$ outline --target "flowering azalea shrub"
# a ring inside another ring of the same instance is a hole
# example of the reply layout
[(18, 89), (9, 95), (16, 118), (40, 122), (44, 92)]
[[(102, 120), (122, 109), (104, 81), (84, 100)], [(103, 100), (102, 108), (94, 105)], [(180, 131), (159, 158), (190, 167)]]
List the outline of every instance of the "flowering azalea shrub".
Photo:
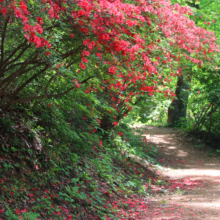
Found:
[[(136, 102), (141, 96), (153, 96), (155, 92), (163, 92), (166, 98), (175, 95), (172, 91), (160, 88), (168, 85), (172, 78), (182, 74), (181, 63), (191, 61), (196, 65), (201, 66), (213, 60), (213, 54), (219, 51), (214, 34), (199, 27), (188, 17), (193, 14), (189, 7), (181, 7), (177, 4), (173, 5), (168, 1), (153, 1), (149, 3), (145, 1), (111, 1), (103, 0), (95, 1), (89, 0), (72, 1), (64, 0), (18, 1), (2, 0), (0, 4), (1, 8), (1, 69), (0, 73), (1, 97), (0, 104), (2, 111), (17, 103), (28, 102), (45, 98), (50, 99), (62, 97), (69, 93), (73, 94), (79, 89), (87, 93), (95, 93), (97, 89), (107, 90), (112, 103), (111, 107), (119, 111), (118, 107), (123, 101), (125, 107), (129, 108), (130, 104)], [(165, 73), (164, 69), (171, 70)]]

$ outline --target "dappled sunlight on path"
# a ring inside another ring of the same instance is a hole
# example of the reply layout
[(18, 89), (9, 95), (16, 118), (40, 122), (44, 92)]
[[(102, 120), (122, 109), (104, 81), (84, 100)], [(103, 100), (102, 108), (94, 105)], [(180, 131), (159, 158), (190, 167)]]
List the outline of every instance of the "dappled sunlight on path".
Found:
[(214, 157), (211, 157), (201, 150), (196, 148), (194, 144), (179, 131), (171, 128), (165, 128), (150, 126), (147, 127), (143, 127), (146, 138), (157, 146), (160, 152), (160, 161), (162, 169), (158, 171), (159, 178), (153, 181), (151, 189), (153, 193), (152, 199), (150, 203), (151, 205), (147, 212), (142, 212), (138, 219), (150, 219), (154, 220), (171, 219), (198, 220), (196, 219), (213, 220), (220, 220), (220, 160)]

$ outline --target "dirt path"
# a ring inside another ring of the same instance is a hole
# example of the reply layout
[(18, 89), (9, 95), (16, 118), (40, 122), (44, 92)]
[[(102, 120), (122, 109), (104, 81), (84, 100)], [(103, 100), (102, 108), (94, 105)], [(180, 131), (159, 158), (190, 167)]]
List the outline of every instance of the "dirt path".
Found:
[(150, 200), (149, 198), (145, 200), (149, 207), (148, 210), (142, 213), (140, 219), (149, 219), (154, 220), (171, 219), (198, 220), (196, 219), (215, 220), (220, 220), (220, 160), (210, 156), (195, 147), (195, 145), (188, 139), (183, 136), (179, 131), (169, 128), (160, 128), (151, 126), (144, 129), (147, 138), (158, 146), (159, 151), (161, 152), (160, 159), (162, 166), (162, 170), (159, 170), (159, 179), (153, 179), (150, 189), (155, 195)]

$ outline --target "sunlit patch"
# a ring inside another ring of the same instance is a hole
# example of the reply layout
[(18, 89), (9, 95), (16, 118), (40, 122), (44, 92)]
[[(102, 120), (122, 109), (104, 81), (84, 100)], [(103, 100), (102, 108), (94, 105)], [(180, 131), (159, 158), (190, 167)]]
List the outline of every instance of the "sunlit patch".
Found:
[[(205, 177), (219, 177), (220, 179), (220, 170), (204, 169), (171, 169), (173, 170), (169, 170), (162, 173), (165, 175), (169, 175), (167, 176), (179, 178), (190, 176)], [(190, 167), (189, 164), (188, 166)]]
[(168, 149), (176, 149), (176, 147), (175, 146), (172, 146), (168, 147)]
[(185, 157), (188, 156), (188, 153), (181, 150), (178, 150), (177, 156), (181, 157)]

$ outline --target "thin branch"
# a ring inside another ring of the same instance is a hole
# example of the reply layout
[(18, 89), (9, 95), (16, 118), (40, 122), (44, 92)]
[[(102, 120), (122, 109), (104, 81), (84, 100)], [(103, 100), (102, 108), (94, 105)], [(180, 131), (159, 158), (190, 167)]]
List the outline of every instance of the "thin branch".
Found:
[[(25, 69), (28, 65), (32, 63), (32, 61), (34, 61), (37, 57), (37, 55), (35, 55), (35, 56), (32, 60), (28, 62), (27, 59), (24, 63), (24, 65), (23, 65), (16, 71), (10, 75), (6, 78), (1, 81), (0, 82), (0, 86), (1, 86), (8, 82), (12, 82), (16, 77), (20, 76), (30, 70), (34, 68), (32, 67), (26, 70)], [(40, 66), (42, 64), (38, 64), (34, 67)]]
[(69, 51), (64, 54), (63, 54), (62, 58), (64, 59), (70, 56), (75, 54), (77, 52), (84, 48), (84, 46), (80, 46), (79, 48), (75, 49), (73, 49)]
[[(26, 64), (26, 62), (19, 62), (21, 63), (17, 63), (13, 65), (12, 65), (7, 69), (4, 71), (6, 72), (13, 68), (17, 66)], [(36, 60), (32, 62), (29, 62), (29, 64), (35, 64), (46, 65), (46, 62), (38, 62), (38, 60)]]
[[(19, 62), (21, 63), (17, 63), (15, 64), (10, 66), (9, 68), (4, 71), (5, 72), (6, 72), (12, 69), (17, 66), (24, 66), (22, 65), (26, 64), (26, 62)], [(11, 73), (11, 75), (12, 75), (12, 74)]]
[(15, 77), (16, 79), (17, 74), (23, 70), (24, 70), (26, 66), (22, 65), (24, 66), (22, 66), (16, 71), (7, 77), (1, 80), (0, 83), (0, 85), (1, 89), (3, 85), (7, 83), (7, 86), (12, 82)]
[(213, 0), (211, 1), (201, 8), (200, 9), (200, 10), (206, 7), (215, 1)]
[(19, 54), (17, 57), (9, 62), (5, 62), (5, 63), (3, 67), (3, 72), (7, 66), (12, 63), (18, 60), (23, 54), (31, 45), (27, 45)]
[(79, 84), (83, 84), (88, 82), (88, 80), (94, 78), (94, 76), (90, 76), (84, 80), (80, 82), (79, 83)]
[[(56, 27), (60, 27), (61, 25), (61, 23), (57, 23), (53, 25), (52, 26), (45, 29), (46, 31), (52, 29)], [(66, 22), (70, 20), (68, 19), (66, 19), (61, 22)]]
[(5, 23), (5, 24), (2, 35), (1, 51), (1, 58), (0, 71), (1, 69), (0, 73), (1, 71), (0, 75), (2, 75), (2, 68), (4, 57), (4, 43), (6, 34), (6, 30), (8, 22), (10, 18), (11, 17), (8, 17)]
[[(37, 100), (45, 98), (57, 98), (67, 94), (74, 89), (75, 89), (75, 86), (74, 86), (70, 88), (66, 91), (61, 93), (46, 95), (42, 95), (38, 96), (29, 97), (18, 99), (17, 99), (10, 101), (10, 105), (8, 107), (12, 104), (21, 103), (28, 102), (33, 100)], [(80, 82), (82, 84), (87, 83), (88, 80), (94, 77), (92, 76), (91, 76), (86, 79)], [(6, 109), (4, 108), (3, 108), (4, 110)]]
[(14, 55), (14, 54), (24, 46), (26, 46), (24, 45), (28, 42), (26, 38), (25, 41), (21, 44), (13, 51), (12, 52), (4, 62), (3, 64), (8, 62)]
[(9, 149), (2, 135), (0, 135), (1, 138), (6, 148), (9, 150)]
[(3, 107), (3, 110), (6, 110), (12, 103), (21, 90), (25, 87), (32, 81), (39, 76), (39, 74), (45, 72), (49, 67), (51, 65), (46, 65), (48, 66), (44, 66), (46, 67), (40, 71), (40, 73), (38, 71), (38, 73), (34, 75), (25, 82), (18, 88), (17, 89), (12, 95), (10, 98), (10, 99), (7, 104)]
[[(48, 65), (44, 67), (45, 68), (41, 70), (37, 73), (31, 77), (17, 89), (11, 97), (11, 99), (14, 99), (23, 88), (25, 87), (32, 81), (40, 75), (38, 74), (45, 72), (49, 67), (49, 65)], [(28, 69), (27, 71), (29, 71)]]
[(56, 74), (51, 77), (48, 82), (47, 86), (45, 86), (45, 93), (47, 97), (48, 95), (48, 87), (52, 81), (58, 74), (57, 72)]

